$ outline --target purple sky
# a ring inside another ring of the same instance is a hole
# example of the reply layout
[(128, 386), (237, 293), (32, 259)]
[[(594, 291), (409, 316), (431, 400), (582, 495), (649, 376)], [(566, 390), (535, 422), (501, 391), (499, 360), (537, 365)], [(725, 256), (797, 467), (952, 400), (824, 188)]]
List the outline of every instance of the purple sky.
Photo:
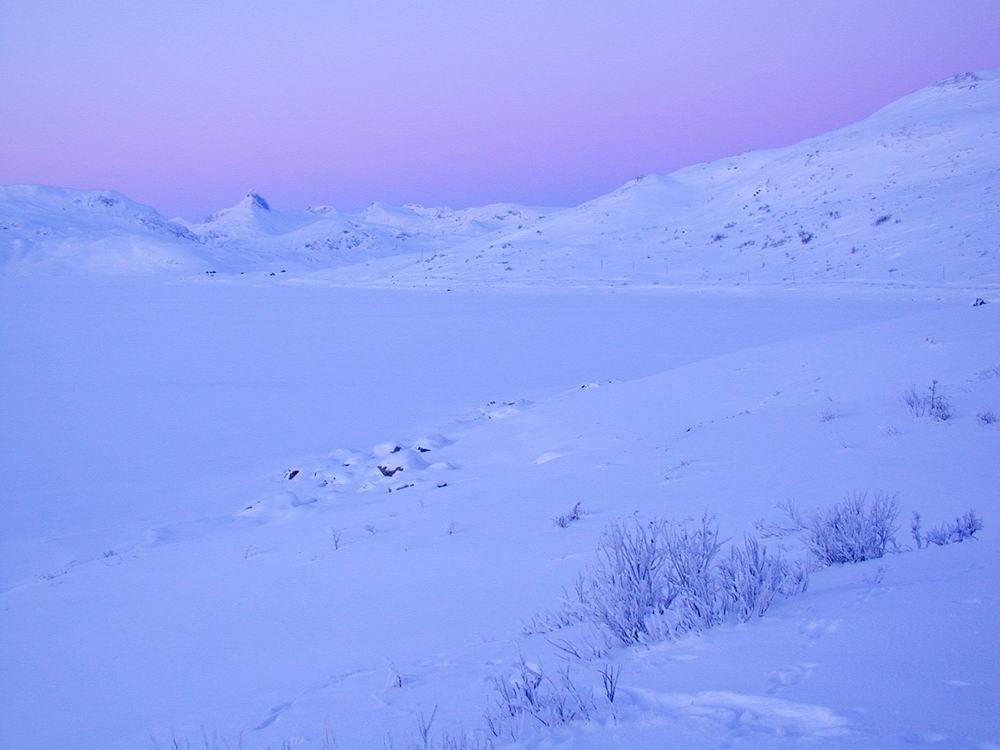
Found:
[(996, 0), (814, 0), (504, 1), (290, 0), (286, 3), (170, 0), (3, 0), (0, 4), (0, 183), (24, 182), (117, 189), (168, 214), (197, 218), (257, 190), (282, 209), (328, 202), (352, 211), (373, 200), (462, 206), (500, 200), (564, 206), (594, 197), (643, 172), (658, 172), (746, 150), (789, 143), (856, 121), (897, 97), (959, 71), (1000, 67), (1000, 2)]

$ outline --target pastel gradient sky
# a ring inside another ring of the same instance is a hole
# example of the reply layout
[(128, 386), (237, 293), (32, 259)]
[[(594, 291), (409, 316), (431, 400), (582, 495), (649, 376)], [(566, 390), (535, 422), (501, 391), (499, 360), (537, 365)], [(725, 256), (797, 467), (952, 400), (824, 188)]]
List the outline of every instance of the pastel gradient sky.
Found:
[(755, 148), (783, 145), (856, 121), (903, 94), (960, 71), (1000, 67), (1000, 0), (612, 0), (532, 1), (256, 0), (0, 0), (0, 183), (36, 183), (117, 189), (166, 213), (195, 219), (256, 189), (281, 209), (329, 203), (354, 211), (372, 200), (463, 206), (499, 200), (552, 205), (572, 205), (607, 191), (642, 172), (659, 172)]

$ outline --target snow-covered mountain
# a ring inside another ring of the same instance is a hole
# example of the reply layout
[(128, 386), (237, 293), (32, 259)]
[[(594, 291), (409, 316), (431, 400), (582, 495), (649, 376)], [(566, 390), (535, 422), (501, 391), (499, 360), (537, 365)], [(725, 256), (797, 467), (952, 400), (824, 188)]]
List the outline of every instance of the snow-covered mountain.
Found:
[(293, 212), (276, 211), (261, 195), (251, 192), (235, 206), (215, 212), (200, 223), (166, 219), (156, 211), (114, 192), (18, 185), (0, 187), (0, 270), (85, 270), (126, 273), (172, 270), (186, 273), (272, 271), (282, 269), (303, 271), (340, 266), (403, 253), (428, 255), (465, 241), (498, 235), (544, 217), (549, 210), (501, 204), (465, 209), (433, 208), (411, 205), (398, 207), (375, 203), (353, 216), (326, 205)]
[(273, 209), (263, 197), (251, 191), (237, 206), (214, 213), (201, 223), (182, 223), (205, 244), (223, 251), (216, 254), (216, 264), (227, 270), (247, 270), (275, 265), (302, 270), (348, 265), (383, 257), (404, 254), (432, 254), (468, 240), (494, 237), (544, 217), (551, 210), (500, 204), (465, 209), (429, 208), (410, 204), (398, 207), (374, 202), (358, 214), (347, 214), (332, 206), (319, 206), (296, 212), (281, 212)]
[(106, 272), (144, 272), (166, 269), (194, 272), (203, 265), (201, 241), (184, 226), (167, 220), (154, 210), (113, 191), (77, 190), (54, 187), (18, 185), (0, 187), (0, 270), (24, 270), (85, 269)]
[[(363, 270), (365, 281), (401, 285), (512, 284), (743, 284), (848, 281), (955, 285), (1000, 283), (1000, 247), (996, 234), (1000, 205), (1000, 72), (960, 75), (902, 98), (858, 124), (785, 148), (750, 153), (686, 168), (671, 174), (643, 176), (606, 195), (496, 237), (467, 243), (436, 259), (397, 258)], [(353, 280), (359, 269), (342, 269), (334, 278)]]
[(256, 192), (199, 223), (171, 220), (116, 193), (18, 186), (0, 188), (0, 269), (66, 267), (125, 272), (170, 269), (183, 272), (314, 272), (334, 283), (415, 286), (496, 285), (659, 285), (845, 283), (987, 286), (1000, 284), (1000, 249), (995, 221), (1000, 212), (1000, 71), (960, 75), (907, 96), (857, 124), (786, 148), (753, 152), (660, 175), (640, 177), (610, 193), (571, 209), (541, 209), (502, 204), (460, 210), (374, 203), (355, 215), (325, 205), (294, 212), (278, 211)]
[[(358, 214), (358, 218), (368, 223), (391, 228), (409, 235), (429, 234), (449, 237), (454, 240), (469, 239), (500, 229), (510, 230), (519, 229), (524, 225), (543, 217), (546, 212), (553, 212), (557, 209), (536, 209), (508, 203), (490, 204), (486, 206), (456, 210), (448, 208), (431, 208), (413, 204), (406, 204), (400, 207), (374, 202)], [(309, 210), (319, 211), (326, 210), (321, 208)]]

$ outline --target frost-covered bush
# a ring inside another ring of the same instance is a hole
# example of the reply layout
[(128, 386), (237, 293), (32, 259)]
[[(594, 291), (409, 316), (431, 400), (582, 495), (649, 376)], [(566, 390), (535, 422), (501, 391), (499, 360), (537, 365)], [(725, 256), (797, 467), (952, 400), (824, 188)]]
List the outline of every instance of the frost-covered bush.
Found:
[(664, 524), (658, 522), (636, 523), (619, 522), (607, 527), (597, 549), (598, 561), (592, 570), (577, 580), (577, 597), (579, 606), (586, 618), (597, 623), (625, 645), (641, 642), (649, 637), (652, 618), (667, 613), (678, 593), (671, 589), (666, 556), (666, 548), (662, 541)]
[(943, 389), (939, 384), (937, 380), (933, 380), (925, 393), (919, 393), (913, 385), (903, 393), (902, 398), (904, 405), (913, 417), (929, 416), (938, 421), (948, 421), (953, 415), (950, 404), (946, 398)]
[(975, 539), (975, 534), (983, 529), (983, 523), (973, 509), (952, 521), (945, 523), (935, 529), (928, 531), (924, 537), (925, 543), (940, 546), (964, 541), (968, 539)]
[(922, 532), (921, 519), (919, 512), (915, 511), (912, 514), (910, 527), (911, 535), (915, 542), (918, 549), (922, 548), (924, 545), (924, 540)]
[(494, 746), (493, 742), (488, 739), (483, 739), (468, 735), (463, 734), (461, 735), (447, 735), (443, 736), (439, 744), (440, 750), (493, 750)]
[(718, 538), (718, 530), (714, 519), (706, 516), (697, 524), (692, 527), (685, 524), (666, 524), (662, 539), (666, 543), (669, 580), (672, 588), (679, 593), (674, 602), (674, 611), (666, 624), (669, 629), (668, 633), (673, 634), (710, 627), (721, 622), (723, 611), (715, 560), (721, 548)]
[(552, 519), (554, 525), (560, 528), (566, 528), (571, 524), (582, 519), (585, 513), (582, 509), (582, 503), (578, 501), (568, 513), (558, 515)]
[(717, 578), (714, 574), (714, 561), (719, 549), (718, 532), (713, 520), (706, 517), (694, 529), (662, 521), (614, 523), (605, 530), (598, 547), (598, 562), (591, 570), (577, 581), (577, 599), (583, 618), (598, 624), (624, 645), (671, 637), (676, 634), (716, 624), (720, 615)]
[(767, 549), (755, 536), (747, 535), (742, 546), (732, 545), (729, 556), (718, 565), (719, 588), (722, 599), (722, 607), (726, 614), (741, 622), (745, 622), (764, 614), (778, 595), (790, 595), (803, 592), (808, 586), (808, 570), (805, 566), (784, 561), (778, 555), (768, 554)]
[(995, 424), (998, 420), (997, 415), (992, 411), (988, 410), (977, 413), (977, 420), (980, 424), (989, 425)]
[(808, 567), (791, 563), (770, 552), (753, 536), (746, 536), (742, 545), (732, 545), (726, 557), (721, 557), (717, 526), (713, 518), (704, 517), (696, 524), (680, 524), (661, 521), (616, 523), (607, 528), (598, 547), (598, 563), (577, 582), (577, 612), (580, 619), (594, 623), (623, 645), (673, 638), (688, 632), (706, 629), (728, 619), (746, 621), (764, 614), (777, 596), (789, 596), (804, 591), (808, 584)]
[(898, 529), (899, 508), (894, 496), (877, 494), (869, 501), (866, 494), (852, 496), (824, 511), (815, 512), (807, 521), (802, 522), (802, 540), (813, 557), (823, 565), (859, 562), (882, 557), (896, 547), (895, 536)]
[(552, 677), (544, 672), (541, 666), (529, 663), (522, 658), (515, 669), (492, 679), (494, 689), (493, 700), (485, 715), (489, 732), (495, 737), (509, 737), (516, 740), (524, 719), (530, 719), (531, 724), (538, 723), (548, 728), (579, 720), (588, 720), (595, 709), (591, 691), (581, 691), (572, 680), (569, 665)]

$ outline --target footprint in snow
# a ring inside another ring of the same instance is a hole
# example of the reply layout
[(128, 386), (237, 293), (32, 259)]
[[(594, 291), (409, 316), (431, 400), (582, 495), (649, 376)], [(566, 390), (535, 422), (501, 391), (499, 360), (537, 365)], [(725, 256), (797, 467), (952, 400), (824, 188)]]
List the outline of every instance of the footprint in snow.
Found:
[(812, 675), (814, 670), (818, 665), (814, 663), (803, 662), (771, 673), (768, 678), (769, 686), (768, 692), (772, 694), (783, 688), (789, 687), (800, 683), (807, 679)]
[(824, 618), (803, 621), (799, 626), (799, 632), (804, 638), (805, 645), (812, 645), (815, 641), (824, 636), (836, 632), (839, 628), (841, 620), (828, 620)]

